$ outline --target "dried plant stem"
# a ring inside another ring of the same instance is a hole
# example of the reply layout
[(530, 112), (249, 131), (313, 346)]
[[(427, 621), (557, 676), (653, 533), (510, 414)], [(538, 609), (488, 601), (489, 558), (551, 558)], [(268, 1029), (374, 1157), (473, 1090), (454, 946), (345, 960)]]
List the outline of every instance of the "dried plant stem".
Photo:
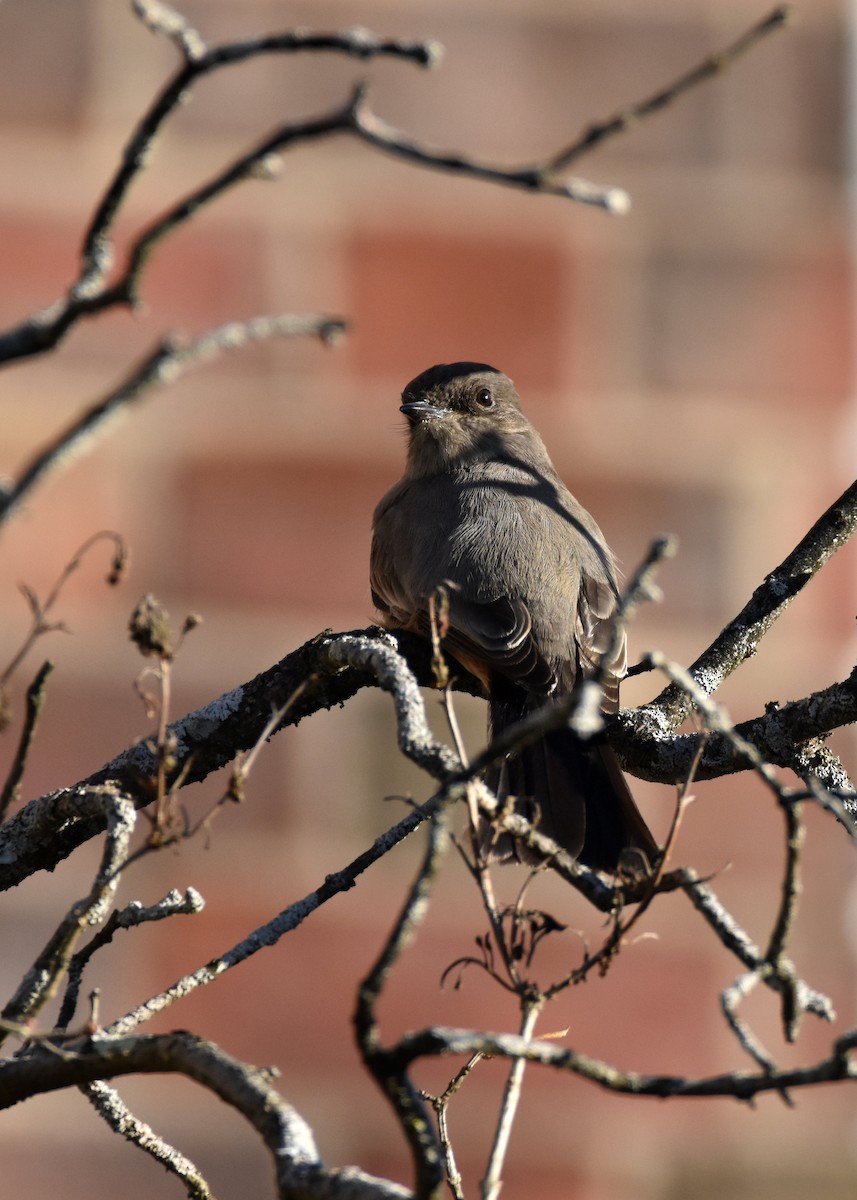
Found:
[[(508, 1076), (503, 1096), (500, 1113), (486, 1173), (481, 1186), (482, 1200), (497, 1200), (502, 1186), (502, 1175), (511, 1134), (521, 1094), (525, 1064), (522, 1056), (514, 1061)], [(522, 1018), (519, 1037), (527, 1041), (532, 1038), (544, 1001), (540, 996), (525, 999), (522, 1008)]]

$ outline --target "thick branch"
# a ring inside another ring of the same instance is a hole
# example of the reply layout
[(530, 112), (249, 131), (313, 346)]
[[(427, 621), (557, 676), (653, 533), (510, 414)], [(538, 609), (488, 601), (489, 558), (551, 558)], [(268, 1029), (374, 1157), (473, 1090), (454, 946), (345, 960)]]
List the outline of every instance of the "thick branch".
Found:
[(270, 1085), (270, 1074), (233, 1059), (216, 1046), (183, 1031), (164, 1035), (116, 1039), (99, 1037), (65, 1041), (52, 1049), (40, 1049), (0, 1065), (0, 1108), (6, 1108), (31, 1096), (71, 1086), (138, 1073), (180, 1073), (206, 1087), (243, 1115), (262, 1137), (274, 1160), (279, 1195), (293, 1200), (303, 1197), (323, 1198), (350, 1197), (355, 1200), (405, 1200), (413, 1196), (409, 1190), (351, 1168), (339, 1171), (324, 1169), (312, 1132), (304, 1120)]
[[(698, 685), (707, 695), (713, 693), (730, 673), (756, 652), (760, 640), (793, 599), (834, 553), (844, 545), (857, 528), (857, 481), (843, 494), (817, 521), (783, 562), (768, 575), (755, 591), (749, 602), (693, 664), (689, 670)], [(671, 684), (645, 708), (662, 730), (675, 729), (690, 712), (692, 705), (689, 695), (676, 684)]]
[[(813, 743), (836, 729), (857, 722), (857, 673), (855, 669), (849, 677), (803, 699), (777, 707), (770, 706), (764, 715), (736, 724), (733, 729), (741, 739), (754, 747), (767, 763), (797, 771), (801, 775), (813, 773), (815, 765), (823, 772), (822, 783), (845, 793), (840, 797), (846, 810), (857, 816), (857, 799), (847, 795), (854, 790), (847, 776), (827, 755), (820, 761)], [(638, 777), (655, 782), (675, 784), (685, 777), (697, 753), (702, 735), (697, 733), (676, 734), (664, 729), (650, 705), (619, 712), (608, 734), (611, 744), (618, 752), (624, 768)], [(709, 733), (695, 775), (700, 780), (718, 778), (749, 769), (748, 760), (728, 734), (715, 731)], [(801, 761), (802, 749), (806, 763)]]
[(377, 1006), (390, 974), (426, 913), (433, 884), (449, 841), (448, 815), (440, 811), (430, 825), (428, 842), (423, 860), (401, 911), (373, 966), (359, 986), (354, 1021), (357, 1042), (364, 1064), (388, 1099), (405, 1134), (413, 1159), (418, 1195), (427, 1197), (437, 1195), (443, 1181), (443, 1162), (440, 1144), (429, 1119), (425, 1103), (401, 1061), (392, 1062), (381, 1044), (377, 1013)]
[[(331, 658), (330, 646), (343, 638), (375, 638), (376, 649), (399, 649), (424, 682), (430, 682), (429, 654), (425, 642), (413, 635), (369, 628), (346, 635), (322, 634), (300, 647), (264, 673), (171, 724), (168, 732), (175, 745), (174, 766), (167, 783), (180, 779), (183, 785), (201, 780), (233, 760), (237, 753), (253, 748), (273, 712), (287, 703), (301, 684), (305, 685), (285, 717), (282, 729), (320, 710), (342, 705), (364, 687), (379, 685), (371, 666), (345, 666)], [(159, 765), (144, 741), (121, 753), (86, 780), (30, 802), (0, 829), (0, 891), (13, 886), (37, 870), (51, 869), (104, 828), (104, 816), (76, 817), (76, 799), (85, 790), (109, 780), (122, 781), (122, 789), (134, 798), (138, 807), (144, 807), (152, 800), (148, 784), (156, 775)], [(463, 676), (459, 684), (467, 690), (478, 691), (476, 681)], [(413, 744), (419, 765), (421, 748), (418, 737)], [(431, 761), (434, 752), (427, 741), (422, 745)], [(443, 769), (452, 771), (455, 765), (451, 756)]]
[[(369, 628), (346, 635), (322, 634), (295, 650), (267, 671), (171, 724), (170, 735), (175, 741), (175, 767), (168, 781), (197, 782), (232, 761), (237, 754), (255, 746), (272, 713), (291, 699), (301, 683), (304, 688), (289, 709), (281, 728), (294, 724), (320, 710), (342, 705), (364, 687), (379, 685), (377, 676), (368, 665), (343, 665), (331, 657), (331, 646), (345, 639), (374, 639), (378, 645), (402, 653), (421, 684), (431, 686), (430, 646), (416, 635)], [(82, 782), (34, 800), (0, 828), (0, 891), (16, 885), (35, 871), (52, 868), (104, 828), (103, 817), (76, 818), (73, 801), (85, 789), (114, 779), (142, 808), (152, 799), (146, 782), (155, 776), (159, 765), (142, 741), (119, 755)], [(638, 777), (673, 784), (685, 777), (698, 749), (698, 734), (676, 735), (664, 730), (649, 707), (621, 712), (608, 726), (605, 736), (619, 754), (623, 766)], [(797, 736), (803, 732), (801, 722), (806, 716), (811, 737), (857, 720), (857, 672), (841, 683), (735, 728), (776, 765), (783, 761), (782, 723)], [(697, 778), (713, 778), (750, 767), (724, 735), (713, 733), (698, 767)], [(428, 757), (422, 761), (419, 737), (412, 745), (416, 760), (439, 779), (448, 771), (455, 778), (453, 760), (434, 759), (435, 751), (424, 742)], [(557, 711), (546, 709), (521, 723), (530, 738), (538, 735), (538, 723), (557, 720)], [(505, 743), (474, 759), (467, 778), (504, 750)], [(455, 687), (473, 694), (482, 694), (477, 681), (461, 671)], [(841, 802), (851, 812), (852, 804), (846, 795)]]
[(648, 1075), (627, 1071), (551, 1043), (526, 1040), (517, 1035), (481, 1033), (469, 1030), (435, 1027), (405, 1035), (398, 1044), (397, 1049), (404, 1066), (424, 1057), (452, 1056), (463, 1057), (478, 1053), (494, 1057), (521, 1058), (578, 1075), (614, 1093), (662, 1098), (728, 1096), (747, 1101), (761, 1093), (786, 1090), (857, 1078), (857, 1065), (849, 1058), (857, 1037), (853, 1031), (835, 1042), (830, 1056), (811, 1066), (754, 1073), (737, 1071), (697, 1079), (666, 1075)]

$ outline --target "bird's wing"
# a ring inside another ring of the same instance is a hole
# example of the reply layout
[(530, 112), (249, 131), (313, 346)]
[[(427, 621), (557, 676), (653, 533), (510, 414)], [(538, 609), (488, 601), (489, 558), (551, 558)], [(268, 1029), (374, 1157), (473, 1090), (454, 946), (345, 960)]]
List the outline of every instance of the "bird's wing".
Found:
[[(547, 695), (555, 689), (556, 675), (540, 652), (532, 635), (532, 623), (529, 610), (521, 600), (504, 597), (482, 602), (465, 598), (454, 584), (447, 582), (443, 588), (443, 601), (437, 610), (443, 644), (451, 654), (482, 678), (495, 673), (536, 693)], [(420, 631), (429, 637), (431, 633), (431, 620), (427, 611), (421, 610), (419, 617)]]
[[(610, 643), (613, 632), (613, 618), (617, 604), (616, 594), (609, 581), (584, 574), (578, 599), (575, 638), (578, 649), (579, 670), (585, 675), (591, 674), (600, 666), (603, 656), (610, 648)], [(626, 673), (627, 661), (626, 637), (623, 633), (605, 666), (603, 711), (614, 712), (619, 708), (619, 683)]]

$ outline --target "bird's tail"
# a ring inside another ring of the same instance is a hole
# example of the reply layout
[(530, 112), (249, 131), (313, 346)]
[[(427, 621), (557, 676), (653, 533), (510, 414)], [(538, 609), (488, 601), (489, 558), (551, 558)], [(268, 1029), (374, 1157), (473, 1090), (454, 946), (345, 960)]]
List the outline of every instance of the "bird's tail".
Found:
[[(486, 781), (497, 796), (501, 806), (511, 800), (516, 810), (565, 849), (574, 858), (597, 870), (615, 872), (624, 851), (632, 848), (644, 852), (650, 865), (656, 860), (659, 850), (634, 800), (612, 750), (603, 744), (581, 740), (571, 729), (565, 728), (551, 731), (489, 770)], [(489, 728), (494, 737), (523, 715), (520, 707), (492, 699), (489, 710)], [(508, 837), (494, 838), (487, 829), (485, 839), (491, 859), (515, 858), (517, 852)]]

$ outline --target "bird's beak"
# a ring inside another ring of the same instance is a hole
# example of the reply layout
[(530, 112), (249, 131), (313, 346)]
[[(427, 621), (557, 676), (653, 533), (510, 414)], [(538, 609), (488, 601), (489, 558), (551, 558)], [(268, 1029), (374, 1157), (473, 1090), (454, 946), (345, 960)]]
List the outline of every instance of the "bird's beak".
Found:
[(415, 423), (442, 419), (449, 415), (450, 409), (437, 407), (424, 400), (410, 401), (400, 406), (400, 411), (405, 414), (410, 422)]

